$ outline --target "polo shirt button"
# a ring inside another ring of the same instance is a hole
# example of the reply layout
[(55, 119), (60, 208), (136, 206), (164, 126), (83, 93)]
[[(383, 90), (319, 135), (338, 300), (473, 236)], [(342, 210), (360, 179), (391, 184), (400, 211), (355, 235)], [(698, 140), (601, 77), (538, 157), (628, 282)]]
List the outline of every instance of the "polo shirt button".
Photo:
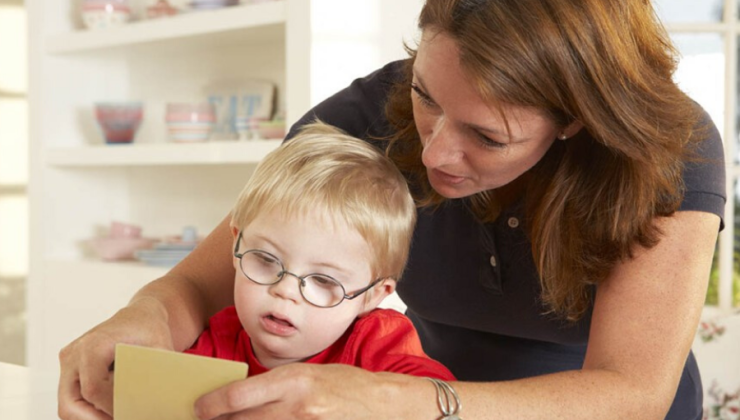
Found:
[(508, 226), (512, 228), (517, 228), (519, 225), (519, 220), (515, 217), (510, 217), (508, 220)]
[(497, 265), (496, 257), (492, 255), (489, 260), (490, 264), (492, 267), (496, 267)]

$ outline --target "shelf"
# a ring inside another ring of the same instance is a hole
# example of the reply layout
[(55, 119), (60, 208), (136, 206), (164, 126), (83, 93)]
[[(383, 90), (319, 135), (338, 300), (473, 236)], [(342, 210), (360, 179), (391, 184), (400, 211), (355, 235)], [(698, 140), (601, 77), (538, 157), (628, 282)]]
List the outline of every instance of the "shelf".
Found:
[(46, 154), (46, 160), (49, 165), (60, 167), (138, 166), (167, 165), (206, 165), (229, 164), (255, 164), (262, 160), (268, 153), (277, 148), (281, 144), (281, 140), (255, 140), (251, 141), (225, 141), (185, 144), (173, 143), (106, 145), (51, 149)]
[(271, 39), (284, 39), (284, 30), (286, 18), (286, 7), (285, 0), (264, 3), (240, 5), (216, 10), (183, 13), (174, 17), (137, 21), (118, 27), (100, 30), (83, 30), (46, 37), (46, 50), (52, 54), (70, 54), (123, 46), (148, 44), (183, 38), (198, 37), (198, 41), (215, 45), (219, 45), (231, 39), (237, 42), (246, 42), (251, 41), (263, 43)]
[(47, 259), (45, 265), (51, 272), (64, 273), (72, 277), (89, 278), (105, 278), (112, 281), (117, 281), (131, 283), (138, 287), (164, 275), (172, 268), (166, 267), (150, 266), (138, 261), (116, 262), (109, 262), (100, 260), (88, 259), (73, 260), (55, 259)]
[(674, 33), (695, 33), (718, 32), (722, 32), (730, 28), (729, 24), (722, 22), (696, 22), (698, 23), (690, 22), (669, 22), (664, 24), (667, 31)]

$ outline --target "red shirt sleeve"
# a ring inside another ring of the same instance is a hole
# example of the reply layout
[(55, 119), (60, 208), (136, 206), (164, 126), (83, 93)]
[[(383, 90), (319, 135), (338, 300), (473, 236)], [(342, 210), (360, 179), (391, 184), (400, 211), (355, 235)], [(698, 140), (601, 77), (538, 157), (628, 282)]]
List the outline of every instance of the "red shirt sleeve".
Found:
[(419, 337), (411, 321), (404, 315), (394, 310), (380, 309), (372, 312), (355, 323), (353, 333), (347, 342), (342, 363), (352, 364), (374, 372), (384, 371), (407, 374), (417, 376), (438, 378), (444, 380), (456, 380), (451, 372), (440, 363), (428, 357), (423, 351)]
[(193, 354), (230, 360), (239, 361), (245, 361), (243, 330), (234, 306), (231, 306), (224, 309), (213, 316), (209, 321), (209, 326), (201, 334), (197, 340), (185, 353)]

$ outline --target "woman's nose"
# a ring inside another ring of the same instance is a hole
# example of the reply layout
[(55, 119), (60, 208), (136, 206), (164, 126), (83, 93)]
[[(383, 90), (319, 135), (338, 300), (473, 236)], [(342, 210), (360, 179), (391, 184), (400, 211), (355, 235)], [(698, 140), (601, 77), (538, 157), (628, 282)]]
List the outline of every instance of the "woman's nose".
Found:
[(284, 299), (291, 300), (297, 303), (303, 299), (300, 291), (300, 287), (302, 280), (294, 274), (287, 272), (286, 271), (280, 281), (269, 286), (269, 293), (274, 296)]
[(453, 128), (444, 118), (439, 118), (429, 132), (422, 136), (423, 151), (422, 152), (422, 161), (425, 167), (430, 168), (438, 168), (458, 163), (463, 158), (462, 144), (462, 140), (458, 133)]

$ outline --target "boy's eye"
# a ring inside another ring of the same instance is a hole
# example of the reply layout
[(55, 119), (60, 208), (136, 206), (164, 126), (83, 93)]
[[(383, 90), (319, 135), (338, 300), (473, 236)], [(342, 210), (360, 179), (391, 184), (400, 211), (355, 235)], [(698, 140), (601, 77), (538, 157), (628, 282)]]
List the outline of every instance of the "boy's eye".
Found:
[(337, 286), (338, 284), (330, 278), (322, 276), (315, 275), (310, 277), (310, 281), (315, 285), (324, 288), (332, 288)]
[(266, 265), (279, 265), (279, 261), (272, 257), (266, 254), (259, 253), (256, 255), (259, 262), (262, 263)]

